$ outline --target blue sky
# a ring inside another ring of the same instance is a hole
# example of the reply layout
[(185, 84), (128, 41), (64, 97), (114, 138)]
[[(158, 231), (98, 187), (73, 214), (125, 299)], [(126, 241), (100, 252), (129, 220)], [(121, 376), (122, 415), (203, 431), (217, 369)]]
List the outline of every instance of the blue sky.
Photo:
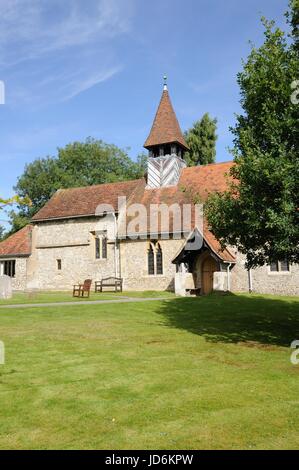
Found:
[(88, 135), (125, 148), (130, 147), (129, 154), (134, 158), (140, 153), (150, 128), (161, 95), (164, 72), (168, 75), (168, 87), (182, 130), (186, 129), (206, 111), (218, 120), (217, 162), (232, 159), (226, 148), (232, 144), (228, 127), (234, 123), (234, 113), (239, 111), (239, 93), (235, 76), (241, 68), (241, 59), (246, 58), (250, 49), (249, 39), (259, 46), (264, 38), (259, 20), (261, 14), (276, 21), (282, 27), (285, 23), (283, 14), (287, 8), (287, 0), (63, 0), (0, 0), (0, 78), (6, 85), (6, 103), (0, 107), (0, 196), (13, 195), (13, 187), (25, 164), (39, 157), (55, 154), (57, 148), (75, 140), (84, 140)]

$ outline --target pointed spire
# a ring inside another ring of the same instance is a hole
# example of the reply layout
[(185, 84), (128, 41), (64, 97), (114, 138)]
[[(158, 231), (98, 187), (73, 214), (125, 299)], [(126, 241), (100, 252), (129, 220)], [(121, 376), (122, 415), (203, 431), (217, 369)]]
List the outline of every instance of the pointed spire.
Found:
[(188, 148), (181, 130), (175, 113), (169, 96), (167, 85), (167, 78), (165, 74), (164, 79), (164, 83), (162, 95), (155, 117), (150, 133), (144, 145), (145, 148), (149, 148), (157, 145), (173, 143), (178, 143), (187, 150)]

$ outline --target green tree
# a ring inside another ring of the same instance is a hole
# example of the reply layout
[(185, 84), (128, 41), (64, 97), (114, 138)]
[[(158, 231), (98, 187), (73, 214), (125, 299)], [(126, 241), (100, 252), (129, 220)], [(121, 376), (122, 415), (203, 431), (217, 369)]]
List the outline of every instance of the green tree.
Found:
[(291, 36), (293, 40), (293, 44), (295, 49), (299, 52), (299, 0), (291, 0), (289, 4), (289, 10), (286, 14), (286, 16), (291, 28)]
[(136, 163), (132, 161), (126, 152), (113, 145), (107, 144), (99, 140), (89, 138), (84, 142), (75, 142), (67, 145), (63, 148), (59, 148), (57, 157), (40, 158), (25, 166), (24, 173), (20, 176), (14, 189), (19, 197), (29, 196), (32, 202), (31, 207), (18, 205), (16, 210), (10, 211), (10, 218), (12, 225), (11, 233), (15, 232), (28, 223), (33, 215), (47, 202), (57, 189), (83, 186), (140, 178), (144, 172), (144, 156), (139, 156)]
[(207, 112), (205, 113), (200, 120), (194, 123), (192, 128), (185, 132), (185, 138), (190, 150), (185, 155), (185, 160), (189, 166), (194, 166), (202, 164), (214, 163), (216, 155), (216, 143), (217, 137), (216, 133), (217, 125), (217, 119), (212, 119)]
[(18, 196), (20, 195), (16, 195), (10, 198), (6, 199), (0, 197), (0, 211), (4, 210), (7, 206), (10, 206), (14, 204), (25, 205), (31, 205), (31, 201), (27, 194), (23, 197)]
[(276, 260), (288, 258), (290, 262), (299, 262), (298, 240), (299, 236), (298, 212), (299, 204), (298, 189), (299, 185), (298, 132), (299, 105), (292, 102), (291, 97), (292, 92), (291, 84), (297, 77), (299, 67), (298, 54), (292, 44), (287, 43), (285, 34), (271, 22), (262, 19), (265, 30), (265, 41), (259, 48), (253, 47), (247, 61), (243, 63), (243, 69), (238, 75), (238, 83), (240, 87), (243, 114), (237, 116), (236, 126), (232, 130), (234, 137), (234, 146), (233, 151), (235, 163), (230, 175), (233, 179), (228, 190), (224, 193), (211, 195), (206, 205), (205, 211), (211, 228), (216, 237), (225, 245), (234, 245), (247, 256), (247, 267), (254, 267)]
[[(0, 212), (3, 211), (7, 213), (7, 208), (12, 206), (14, 205), (18, 205), (18, 207), (27, 207), (29, 208), (32, 204), (31, 200), (30, 199), (26, 193), (23, 197), (16, 195), (10, 198), (6, 199), (0, 197)], [(1, 224), (0, 227), (0, 241), (9, 236), (11, 232), (5, 232), (4, 228)]]
[(138, 178), (145, 175), (147, 171), (147, 165), (148, 155), (145, 153), (143, 152), (137, 156), (137, 161), (136, 166), (137, 164), (137, 170)]
[(58, 155), (57, 164), (61, 174), (63, 187), (87, 186), (97, 184), (135, 179), (140, 177), (140, 169), (138, 164), (132, 161), (126, 152), (114, 145), (108, 144), (101, 141), (89, 138), (84, 142), (75, 142), (66, 146), (65, 148), (58, 148)]

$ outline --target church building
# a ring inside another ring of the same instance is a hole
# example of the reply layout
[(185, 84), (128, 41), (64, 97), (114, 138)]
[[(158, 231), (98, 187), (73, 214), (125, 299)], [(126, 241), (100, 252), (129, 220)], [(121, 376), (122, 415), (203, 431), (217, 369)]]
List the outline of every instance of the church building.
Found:
[(188, 148), (172, 105), (166, 84), (152, 126), (144, 145), (148, 152), (147, 174), (139, 180), (110, 183), (85, 187), (58, 190), (33, 218), (30, 224), (0, 243), (0, 274), (11, 276), (14, 290), (71, 290), (73, 285), (90, 278), (94, 282), (110, 276), (123, 278), (123, 290), (171, 290), (182, 296), (191, 293), (207, 294), (213, 291), (252, 292), (292, 295), (299, 295), (299, 267), (285, 260), (248, 271), (245, 267), (245, 257), (232, 246), (222, 250), (220, 244), (211, 232), (201, 210), (203, 204), (210, 192), (223, 191), (227, 188), (229, 171), (234, 163), (229, 162), (187, 167), (184, 156)]

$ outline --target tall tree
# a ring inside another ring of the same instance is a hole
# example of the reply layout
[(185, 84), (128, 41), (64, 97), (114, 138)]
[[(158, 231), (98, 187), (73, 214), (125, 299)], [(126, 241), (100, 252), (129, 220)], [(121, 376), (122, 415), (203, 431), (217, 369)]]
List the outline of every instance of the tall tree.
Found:
[(49, 157), (37, 159), (25, 166), (24, 172), (18, 179), (15, 189), (17, 196), (23, 197), (28, 194), (32, 202), (31, 207), (17, 206), (17, 211), (10, 211), (10, 217), (12, 225), (11, 234), (28, 223), (33, 215), (47, 202), (57, 189), (84, 186), (109, 182), (121, 181), (138, 178), (144, 174), (144, 161), (142, 156), (138, 157), (137, 162), (132, 161), (125, 151), (120, 149), (114, 145), (107, 144), (99, 140), (89, 138), (84, 142), (74, 142), (63, 148), (58, 148), (58, 157)]
[(286, 35), (272, 22), (262, 19), (265, 30), (265, 42), (258, 48), (253, 47), (243, 69), (238, 75), (243, 113), (237, 117), (236, 125), (232, 130), (234, 137), (234, 153), (235, 164), (230, 173), (234, 179), (229, 190), (221, 194), (215, 194), (210, 197), (206, 206), (206, 214), (212, 230), (224, 245), (234, 245), (247, 256), (247, 267), (254, 267), (276, 260), (287, 259), (291, 262), (299, 262), (298, 240), (299, 236), (299, 169), (298, 146), (299, 139), (298, 130), (299, 107), (291, 98), (292, 90), (291, 85), (298, 76), (299, 65), (298, 54), (294, 45), (287, 42)]
[(57, 163), (62, 178), (63, 187), (67, 187), (86, 186), (96, 184), (134, 179), (140, 177), (140, 168), (138, 164), (132, 161), (125, 151), (112, 144), (107, 144), (99, 140), (89, 138), (84, 142), (75, 142), (66, 146), (65, 148), (59, 148)]
[(217, 119), (212, 119), (207, 112), (202, 117), (202, 118), (194, 123), (192, 128), (185, 132), (185, 138), (190, 150), (185, 155), (186, 162), (189, 166), (193, 166), (203, 164), (214, 163), (216, 155), (216, 143), (217, 137), (216, 133), (217, 125)]
[(293, 41), (294, 46), (297, 50), (299, 53), (299, 0), (290, 0), (289, 6), (289, 10), (286, 14), (286, 16), (291, 28), (291, 36), (294, 42)]
[(147, 165), (148, 157), (147, 153), (141, 152), (137, 157), (137, 165), (138, 171), (137, 169), (138, 177), (144, 176), (147, 170)]

